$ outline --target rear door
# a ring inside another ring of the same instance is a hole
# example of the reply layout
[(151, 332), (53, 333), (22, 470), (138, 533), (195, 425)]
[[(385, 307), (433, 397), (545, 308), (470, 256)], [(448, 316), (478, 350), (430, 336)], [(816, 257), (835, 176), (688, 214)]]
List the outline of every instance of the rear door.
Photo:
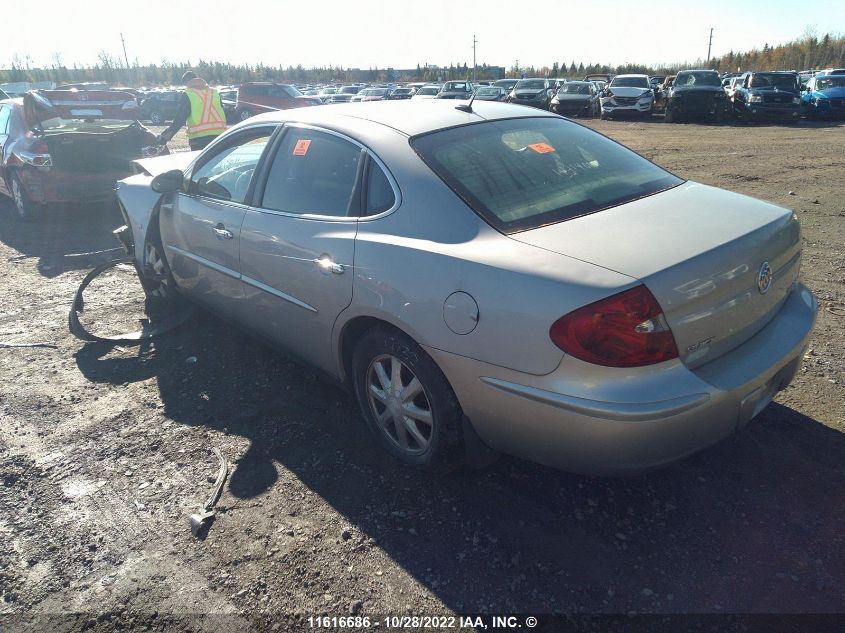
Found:
[(241, 233), (241, 268), (245, 297), (245, 318), (253, 329), (308, 361), (325, 368), (332, 367), (330, 345), (332, 329), (338, 314), (351, 303), (353, 278), (352, 268), (366, 152), (359, 143), (336, 133), (307, 126), (289, 125), (283, 132), (254, 205), (246, 214)]
[(160, 220), (162, 240), (175, 280), (182, 291), (224, 315), (236, 316), (243, 293), (240, 281), (240, 231), (247, 208), (246, 204), (254, 174), (276, 126), (249, 126), (202, 154), (186, 180), (185, 191), (176, 195), (171, 204), (162, 204)]

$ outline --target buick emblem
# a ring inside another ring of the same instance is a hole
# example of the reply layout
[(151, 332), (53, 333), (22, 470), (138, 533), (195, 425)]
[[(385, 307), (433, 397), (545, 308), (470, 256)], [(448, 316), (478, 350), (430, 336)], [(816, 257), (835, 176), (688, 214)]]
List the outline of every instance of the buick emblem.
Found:
[(765, 294), (769, 289), (771, 285), (773, 277), (773, 272), (768, 262), (764, 262), (761, 267), (758, 273), (757, 284), (758, 289), (761, 294)]

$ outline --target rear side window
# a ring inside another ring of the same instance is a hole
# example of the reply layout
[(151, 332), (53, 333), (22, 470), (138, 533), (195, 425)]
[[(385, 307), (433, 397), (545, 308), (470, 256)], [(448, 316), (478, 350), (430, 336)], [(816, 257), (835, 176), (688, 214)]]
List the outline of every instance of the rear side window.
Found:
[(427, 134), (411, 140), (413, 148), (441, 179), (490, 224), (504, 233), (512, 233), (562, 221), (625, 203), (682, 184), (682, 180), (615, 142), (591, 130), (560, 118), (546, 117), (502, 120), (462, 126)]
[(0, 134), (6, 134), (8, 131), (11, 112), (10, 108), (4, 106), (0, 106)]
[(380, 166), (372, 158), (369, 163), (367, 179), (367, 198), (366, 211), (365, 215), (373, 215), (384, 212), (392, 208), (395, 202), (395, 197), (394, 192), (386, 175)]
[(264, 192), (262, 204), (263, 208), (295, 214), (330, 216), (345, 216), (357, 214), (358, 210), (355, 193), (359, 167), (362, 157), (362, 148), (340, 137), (309, 129), (290, 128), (286, 131), (270, 170)]

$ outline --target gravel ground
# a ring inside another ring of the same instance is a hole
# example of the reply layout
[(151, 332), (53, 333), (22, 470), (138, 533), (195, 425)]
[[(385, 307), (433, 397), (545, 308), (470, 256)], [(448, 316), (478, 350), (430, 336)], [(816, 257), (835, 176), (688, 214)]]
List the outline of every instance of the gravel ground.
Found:
[[(798, 127), (671, 125), (655, 122), (587, 122), (682, 176), (793, 207), (802, 219), (805, 243), (802, 276), (822, 304), (810, 351), (796, 381), (739, 435), (678, 464), (647, 476), (611, 480), (580, 477), (505, 457), (482, 472), (433, 475), (409, 471), (387, 458), (368, 437), (349, 394), (227, 324), (199, 312), (179, 331), (138, 347), (82, 343), (67, 334), (66, 318), (72, 294), (87, 269), (121, 254), (110, 231), (121, 222), (110, 208), (60, 208), (50, 220), (32, 226), (15, 223), (8, 200), (0, 203), (0, 342), (47, 343), (56, 347), (0, 348), (0, 628), (107, 630), (120, 627), (227, 631), (309, 628), (308, 616), (440, 615), (478, 613), (569, 614), (833, 614), (845, 612), (845, 350), (842, 325), (845, 318), (845, 203), (842, 196), (845, 125), (803, 124)], [(133, 327), (140, 315), (139, 290), (130, 270), (117, 270), (91, 288), (88, 315), (102, 315), (101, 331)], [(220, 448), (234, 466), (213, 525), (203, 541), (191, 536), (187, 520), (208, 495), (217, 465), (211, 447)], [(639, 630), (655, 629), (635, 618), (628, 623)]]

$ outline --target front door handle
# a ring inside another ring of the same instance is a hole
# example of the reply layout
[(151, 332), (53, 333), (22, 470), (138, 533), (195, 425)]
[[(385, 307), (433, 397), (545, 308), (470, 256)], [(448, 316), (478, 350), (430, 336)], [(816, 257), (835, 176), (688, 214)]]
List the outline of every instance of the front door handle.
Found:
[(225, 228), (222, 223), (218, 223), (216, 227), (212, 227), (212, 230), (219, 239), (233, 239), (233, 233)]
[(345, 270), (344, 266), (333, 261), (327, 257), (323, 257), (314, 260), (314, 263), (318, 265), (322, 269), (330, 272), (336, 274), (343, 274)]

